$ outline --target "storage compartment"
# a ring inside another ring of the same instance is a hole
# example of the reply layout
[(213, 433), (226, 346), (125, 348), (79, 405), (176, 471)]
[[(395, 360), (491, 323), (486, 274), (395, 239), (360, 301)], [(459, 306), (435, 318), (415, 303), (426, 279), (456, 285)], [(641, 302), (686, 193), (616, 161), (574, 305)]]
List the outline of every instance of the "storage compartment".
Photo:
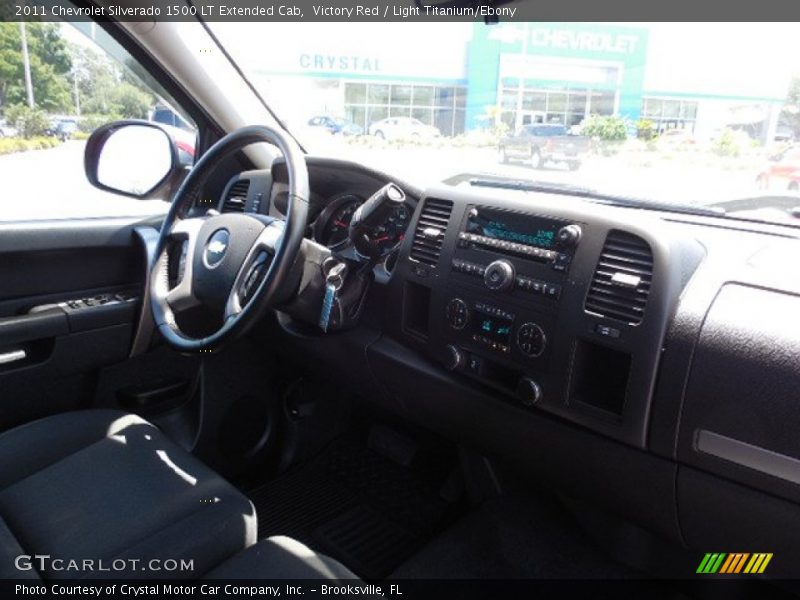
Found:
[(428, 339), (429, 331), (429, 319), (431, 296), (431, 289), (428, 287), (410, 281), (405, 283), (403, 302), (403, 330), (424, 342)]
[(789, 499), (800, 502), (800, 357), (800, 297), (788, 294), (735, 284), (729, 284), (722, 287), (706, 316), (695, 353), (685, 396), (678, 440), (678, 457), (680, 461)]
[(570, 386), (569, 402), (582, 404), (596, 408), (616, 416), (621, 416), (624, 406), (631, 364), (631, 356), (626, 353), (580, 339), (576, 344), (573, 356)]
[(772, 554), (763, 575), (772, 578), (797, 578), (800, 573), (800, 505), (786, 501), (687, 467), (679, 467), (677, 484), (679, 516), (682, 533), (688, 547), (697, 552), (698, 564), (704, 553), (748, 553), (745, 568), (754, 554), (765, 553)]

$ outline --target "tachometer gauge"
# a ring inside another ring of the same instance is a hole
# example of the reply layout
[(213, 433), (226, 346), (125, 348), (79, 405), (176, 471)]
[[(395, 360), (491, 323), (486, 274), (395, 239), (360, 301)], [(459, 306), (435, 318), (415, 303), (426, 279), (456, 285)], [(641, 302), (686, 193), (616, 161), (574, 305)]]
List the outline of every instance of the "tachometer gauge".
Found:
[(332, 199), (315, 221), (313, 234), (316, 241), (332, 249), (336, 249), (346, 244), (348, 237), (349, 226), (354, 213), (363, 201), (361, 197), (351, 194), (345, 194)]

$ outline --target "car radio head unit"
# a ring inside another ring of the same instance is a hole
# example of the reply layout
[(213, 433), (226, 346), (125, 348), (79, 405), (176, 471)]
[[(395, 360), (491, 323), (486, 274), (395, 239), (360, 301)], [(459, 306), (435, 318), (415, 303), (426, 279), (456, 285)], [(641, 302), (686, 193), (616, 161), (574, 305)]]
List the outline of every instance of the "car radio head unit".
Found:
[(482, 208), (473, 210), (469, 216), (466, 229), (468, 233), (491, 239), (528, 245), (548, 249), (556, 247), (557, 233), (566, 224), (560, 221), (529, 215), (518, 214), (512, 212)]
[(581, 237), (581, 225), (550, 217), (479, 206), (470, 206), (465, 223), (459, 233), (457, 255), (459, 250), (472, 249), (488, 251), (500, 255), (520, 258), (531, 261), (548, 264), (556, 271), (566, 272), (575, 250)]

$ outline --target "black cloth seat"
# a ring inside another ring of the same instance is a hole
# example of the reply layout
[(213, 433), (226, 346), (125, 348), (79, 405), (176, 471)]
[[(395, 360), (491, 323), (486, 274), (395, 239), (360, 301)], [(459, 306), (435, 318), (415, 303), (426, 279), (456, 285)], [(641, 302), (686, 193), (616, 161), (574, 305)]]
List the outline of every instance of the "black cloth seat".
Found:
[[(240, 492), (199, 461), (165, 437), (157, 428), (136, 416), (109, 410), (91, 410), (65, 413), (27, 424), (0, 434), (0, 576), (53, 578), (142, 577), (197, 578), (232, 555), (257, 542), (257, 525), (254, 507)], [(124, 564), (116, 559), (184, 559), (193, 561), (192, 570), (163, 572), (142, 571), (142, 563), (131, 563), (127, 569), (98, 572), (99, 560), (107, 566)], [(14, 560), (19, 555), (50, 555), (46, 569), (34, 562), (32, 569), (20, 571)], [(95, 570), (69, 570), (69, 561), (77, 561), (94, 560)]]
[[(0, 578), (66, 579), (129, 578), (304, 579), (352, 580), (356, 577), (339, 563), (287, 538), (270, 538), (257, 544), (257, 520), (253, 504), (229, 483), (163, 435), (156, 427), (136, 416), (112, 410), (75, 411), (42, 419), (0, 434)], [(192, 569), (163, 570), (169, 561), (191, 561)], [(161, 571), (151, 570), (154, 558)], [(36, 555), (48, 557), (43, 563)]]

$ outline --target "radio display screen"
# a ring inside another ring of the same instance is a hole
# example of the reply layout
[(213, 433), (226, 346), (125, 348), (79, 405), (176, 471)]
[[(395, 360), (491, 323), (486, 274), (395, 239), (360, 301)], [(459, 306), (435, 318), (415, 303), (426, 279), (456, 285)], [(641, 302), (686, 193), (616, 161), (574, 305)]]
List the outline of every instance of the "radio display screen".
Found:
[(556, 233), (564, 225), (557, 221), (539, 217), (483, 208), (478, 208), (478, 216), (470, 217), (467, 223), (467, 232), (499, 240), (530, 245), (545, 248), (551, 248), (555, 245)]
[(475, 317), (473, 320), (473, 333), (483, 336), (491, 341), (500, 343), (504, 345), (509, 345), (511, 337), (512, 321), (507, 319), (487, 314), (481, 311), (476, 310)]

